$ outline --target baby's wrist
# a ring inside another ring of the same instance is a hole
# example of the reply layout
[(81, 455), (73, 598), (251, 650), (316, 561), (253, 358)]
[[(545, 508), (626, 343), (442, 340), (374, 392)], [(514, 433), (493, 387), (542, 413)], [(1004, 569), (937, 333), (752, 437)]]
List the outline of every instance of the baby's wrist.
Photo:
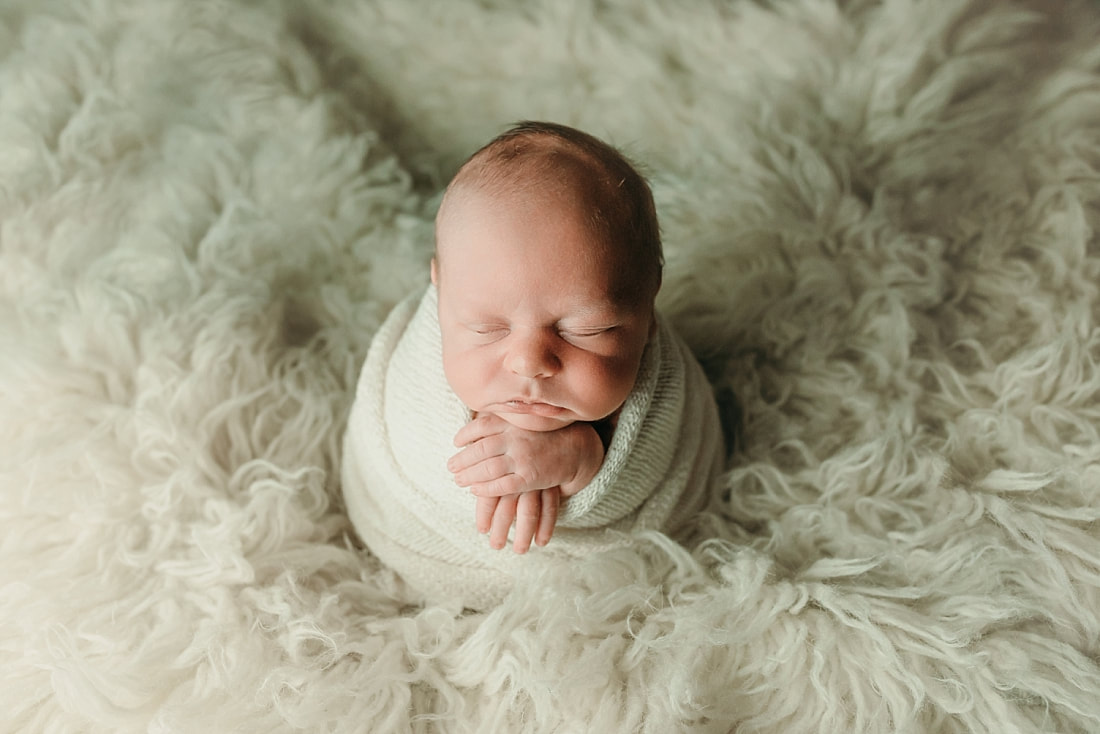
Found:
[(578, 461), (572, 480), (562, 484), (561, 489), (563, 496), (567, 497), (577, 493), (590, 483), (598, 472), (603, 460), (605, 453), (604, 443), (599, 433), (591, 423), (576, 423), (568, 428), (574, 430), (576, 439), (580, 443), (577, 451)]

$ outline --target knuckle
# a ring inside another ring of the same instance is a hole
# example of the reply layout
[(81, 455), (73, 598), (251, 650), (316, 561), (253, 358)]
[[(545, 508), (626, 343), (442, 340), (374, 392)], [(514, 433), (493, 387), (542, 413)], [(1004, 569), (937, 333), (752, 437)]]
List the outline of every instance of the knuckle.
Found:
[(533, 487), (539, 487), (542, 479), (542, 473), (538, 465), (534, 463), (527, 463), (524, 474), (527, 481), (528, 486)]
[(512, 493), (519, 492), (529, 488), (530, 486), (530, 480), (523, 474), (518, 472), (510, 475), (511, 479), (509, 487)]

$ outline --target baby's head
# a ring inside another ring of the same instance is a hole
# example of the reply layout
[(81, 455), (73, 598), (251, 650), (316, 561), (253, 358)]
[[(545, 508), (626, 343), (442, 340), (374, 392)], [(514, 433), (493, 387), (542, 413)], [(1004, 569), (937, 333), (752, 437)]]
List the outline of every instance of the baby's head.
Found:
[(576, 421), (599, 421), (617, 412), (634, 385), (645, 346), (656, 328), (654, 302), (661, 281), (662, 253), (653, 197), (646, 182), (620, 153), (592, 136), (564, 126), (546, 123), (522, 123), (491, 142), (468, 159), (448, 187), (436, 220), (436, 254), (432, 262), (432, 281), (438, 286), (444, 369), (450, 386), (469, 408), (479, 413), (494, 413), (520, 428), (552, 431)]

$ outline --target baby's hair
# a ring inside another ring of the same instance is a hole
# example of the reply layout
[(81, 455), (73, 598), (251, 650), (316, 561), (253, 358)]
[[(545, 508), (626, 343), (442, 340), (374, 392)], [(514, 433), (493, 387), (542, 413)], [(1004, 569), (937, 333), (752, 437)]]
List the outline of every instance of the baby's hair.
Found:
[(571, 190), (577, 190), (582, 197), (588, 225), (593, 235), (609, 249), (612, 260), (621, 274), (617, 289), (623, 299), (652, 298), (659, 288), (664, 261), (657, 215), (651, 190), (646, 180), (620, 151), (595, 137), (574, 128), (550, 122), (523, 121), (498, 136), (470, 156), (449, 184), (441, 209), (442, 216), (449, 197), (457, 190), (472, 190), (495, 196)]

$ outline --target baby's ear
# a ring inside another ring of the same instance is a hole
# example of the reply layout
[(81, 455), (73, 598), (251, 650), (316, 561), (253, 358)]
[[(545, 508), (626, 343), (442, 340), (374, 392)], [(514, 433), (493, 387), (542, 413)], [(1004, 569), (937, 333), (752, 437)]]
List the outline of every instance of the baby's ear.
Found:
[(432, 257), (430, 265), (430, 276), (432, 284), (438, 287), (438, 269), (436, 257)]

